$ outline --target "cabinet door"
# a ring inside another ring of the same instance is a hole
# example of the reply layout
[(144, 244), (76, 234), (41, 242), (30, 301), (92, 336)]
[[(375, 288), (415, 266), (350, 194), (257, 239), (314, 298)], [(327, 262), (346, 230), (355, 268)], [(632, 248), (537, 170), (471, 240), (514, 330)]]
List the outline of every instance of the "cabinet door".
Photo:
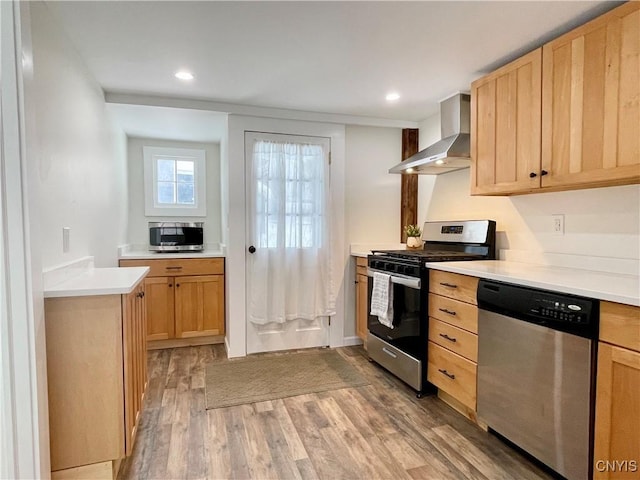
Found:
[(224, 334), (224, 275), (210, 275), (208, 276), (195, 276), (175, 277), (175, 328), (176, 338), (183, 338)]
[[(640, 427), (640, 359), (640, 353), (600, 342), (598, 356), (594, 459), (594, 479), (637, 479), (640, 468), (640, 437), (637, 432)], [(629, 462), (636, 462), (632, 466)]]
[(140, 284), (134, 291), (123, 297), (123, 321), (122, 325), (124, 377), (124, 399), (125, 449), (126, 456), (131, 454), (138, 424), (139, 414), (142, 408), (142, 400), (146, 384), (146, 344), (144, 328), (144, 284)]
[(368, 312), (368, 277), (364, 275), (357, 275), (356, 290), (356, 330), (357, 336), (366, 342), (366, 339), (368, 330), (367, 326)]
[(640, 182), (640, 2), (629, 2), (543, 46), (542, 168), (549, 173), (542, 178), (542, 187), (581, 185), (613, 185)]
[(541, 49), (538, 49), (472, 83), (471, 90), (471, 194), (499, 194), (520, 193), (533, 190), (540, 187), (541, 83)]
[(153, 277), (145, 279), (145, 291), (147, 324), (146, 337), (148, 341), (171, 339), (175, 337), (174, 316), (174, 277)]

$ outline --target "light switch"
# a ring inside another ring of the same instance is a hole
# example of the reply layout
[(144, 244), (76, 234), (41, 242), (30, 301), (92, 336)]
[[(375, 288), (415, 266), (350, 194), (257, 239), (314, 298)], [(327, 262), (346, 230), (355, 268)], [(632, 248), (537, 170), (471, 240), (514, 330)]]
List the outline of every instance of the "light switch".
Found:
[(63, 253), (68, 253), (70, 248), (69, 246), (70, 238), (69, 240), (70, 232), (70, 227), (63, 227)]

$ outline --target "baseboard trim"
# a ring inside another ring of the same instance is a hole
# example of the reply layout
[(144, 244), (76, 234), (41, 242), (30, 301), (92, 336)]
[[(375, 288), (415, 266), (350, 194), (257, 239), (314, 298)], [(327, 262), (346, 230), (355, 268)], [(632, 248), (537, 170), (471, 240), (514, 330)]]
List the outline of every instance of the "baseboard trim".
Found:
[(181, 339), (156, 340), (147, 342), (147, 350), (152, 350), (172, 348), (205, 345), (226, 343), (225, 337), (221, 335), (215, 336), (192, 337)]
[(361, 345), (364, 343), (362, 339), (360, 337), (356, 336), (351, 336), (347, 337), (343, 337), (343, 346), (352, 346)]

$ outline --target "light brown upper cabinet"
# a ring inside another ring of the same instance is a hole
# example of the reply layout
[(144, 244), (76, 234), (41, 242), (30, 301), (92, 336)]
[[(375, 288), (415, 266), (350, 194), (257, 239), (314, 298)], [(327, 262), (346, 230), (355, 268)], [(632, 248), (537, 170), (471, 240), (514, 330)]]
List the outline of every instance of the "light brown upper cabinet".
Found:
[(542, 168), (549, 172), (542, 180), (542, 187), (599, 184), (613, 185), (638, 182), (640, 178), (640, 2), (630, 2), (545, 45), (543, 49)]
[(640, 183), (640, 2), (629, 2), (542, 46), (542, 54), (537, 50), (472, 83), (472, 114), (471, 137), (472, 170), (471, 193), (478, 195), (513, 194)]
[(504, 194), (530, 191), (540, 187), (539, 173), (540, 168), (541, 100), (542, 49), (538, 49), (474, 82), (471, 87), (471, 153), (473, 160), (471, 170), (471, 186), (472, 194)]

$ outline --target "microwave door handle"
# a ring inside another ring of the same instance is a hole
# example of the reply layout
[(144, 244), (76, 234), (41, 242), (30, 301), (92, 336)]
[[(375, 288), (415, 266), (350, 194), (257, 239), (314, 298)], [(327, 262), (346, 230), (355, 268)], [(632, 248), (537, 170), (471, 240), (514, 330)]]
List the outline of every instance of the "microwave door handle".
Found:
[[(391, 275), (391, 283), (406, 286), (413, 289), (419, 290), (421, 287), (421, 280), (418, 278), (403, 277)], [(368, 268), (367, 273), (368, 277), (373, 277), (373, 274), (376, 270), (380, 273), (390, 274), (389, 273)]]

